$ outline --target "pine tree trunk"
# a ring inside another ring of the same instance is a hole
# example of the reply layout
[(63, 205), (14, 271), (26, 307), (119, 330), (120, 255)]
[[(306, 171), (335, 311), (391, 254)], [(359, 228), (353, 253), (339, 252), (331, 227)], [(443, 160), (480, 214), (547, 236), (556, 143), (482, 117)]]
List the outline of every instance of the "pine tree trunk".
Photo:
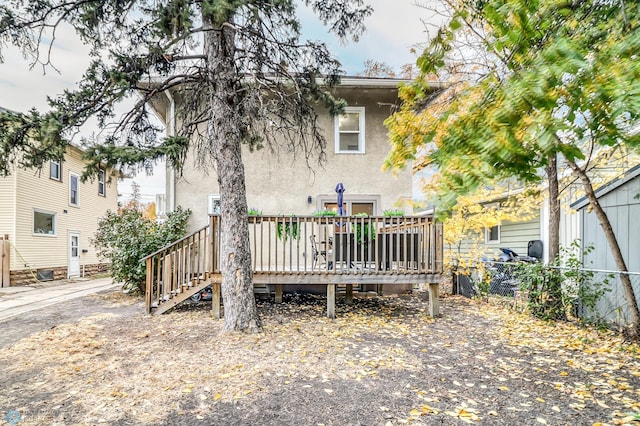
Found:
[[(598, 200), (589, 177), (584, 170), (579, 167), (572, 161), (567, 161), (572, 170), (581, 181), (590, 205), (595, 213), (603, 230), (618, 270), (619, 272), (628, 272), (626, 264), (610, 222)], [(629, 275), (625, 273), (621, 273), (620, 277), (629, 311), (631, 316), (631, 321), (628, 332), (630, 338), (636, 341), (640, 339), (640, 313), (635, 295)]]
[(559, 237), (560, 215), (561, 213), (559, 195), (559, 187), (557, 167), (557, 155), (554, 154), (549, 157), (549, 163), (546, 169), (547, 179), (548, 179), (549, 211), (549, 222), (548, 229), (549, 237), (548, 246), (549, 262), (553, 262), (559, 256)]
[(235, 116), (239, 106), (239, 99), (235, 86), (236, 82), (234, 65), (235, 43), (235, 34), (232, 26), (227, 24), (214, 26), (210, 16), (205, 15), (202, 22), (205, 30), (205, 52), (210, 90), (208, 131), (209, 143), (213, 144), (221, 201), (221, 266), (222, 280), (221, 287), (224, 306), (224, 331), (243, 331), (260, 332), (261, 325), (256, 306), (253, 286), (249, 235), (247, 219), (247, 206), (244, 169), (241, 152), (241, 132), (236, 124)]

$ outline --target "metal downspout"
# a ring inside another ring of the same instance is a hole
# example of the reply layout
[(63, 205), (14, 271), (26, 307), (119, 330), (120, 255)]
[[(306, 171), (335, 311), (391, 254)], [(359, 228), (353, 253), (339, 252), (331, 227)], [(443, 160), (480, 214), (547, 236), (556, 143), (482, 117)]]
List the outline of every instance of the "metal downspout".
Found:
[[(175, 187), (175, 169), (168, 164), (165, 165), (168, 171), (168, 183), (167, 188), (169, 193), (166, 202), (169, 204), (166, 207), (167, 212), (173, 212), (176, 206)], [(169, 102), (169, 113), (167, 119), (167, 136), (175, 136), (175, 101), (169, 90), (165, 90), (164, 92)]]

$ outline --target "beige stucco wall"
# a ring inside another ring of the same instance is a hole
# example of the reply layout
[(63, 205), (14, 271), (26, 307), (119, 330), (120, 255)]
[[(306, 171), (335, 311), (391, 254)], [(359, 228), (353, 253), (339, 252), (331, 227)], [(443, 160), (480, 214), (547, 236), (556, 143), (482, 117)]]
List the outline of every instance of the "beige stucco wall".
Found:
[[(60, 267), (66, 267), (68, 263), (69, 241), (69, 232), (75, 231), (80, 233), (80, 250), (88, 250), (80, 255), (80, 266), (85, 265), (99, 263), (95, 248), (89, 242), (96, 232), (98, 220), (110, 209), (114, 211), (117, 207), (117, 186), (115, 177), (106, 187), (106, 196), (98, 195), (98, 181), (79, 183), (79, 202), (77, 207), (69, 205), (69, 176), (71, 172), (81, 175), (84, 167), (80, 151), (74, 148), (69, 148), (62, 164), (62, 181), (56, 181), (49, 178), (48, 163), (41, 172), (30, 170), (17, 170), (12, 177), (15, 181), (15, 213), (2, 218), (0, 233), (7, 223), (12, 223), (15, 230), (10, 237), (14, 248), (11, 253), (11, 269), (15, 270)], [(56, 225), (54, 235), (37, 234), (33, 233), (33, 213), (34, 209), (55, 213)]]
[[(280, 149), (280, 154), (273, 154), (267, 149), (251, 152), (247, 149), (243, 150), (245, 169), (248, 207), (262, 210), (264, 214), (309, 214), (322, 208), (322, 200), (336, 201), (335, 185), (341, 181), (346, 188), (344, 200), (377, 200), (377, 214), (382, 214), (383, 210), (399, 207), (411, 212), (406, 202), (412, 198), (412, 179), (410, 167), (394, 176), (381, 170), (383, 162), (390, 149), (387, 132), (384, 121), (390, 114), (390, 104), (396, 103), (396, 89), (359, 89), (353, 88), (338, 93), (348, 101), (348, 106), (365, 106), (365, 154), (336, 154), (334, 148), (334, 118), (326, 111), (320, 111), (319, 123), (327, 142), (327, 161), (324, 167), (314, 166), (313, 170), (309, 169), (303, 158), (296, 158)], [(208, 175), (193, 166), (193, 155), (187, 159), (183, 177), (176, 179), (175, 204), (192, 209), (191, 228), (195, 229), (207, 223), (207, 198), (209, 194), (220, 194), (215, 174), (212, 170)], [(169, 188), (172, 174), (168, 171), (167, 176)], [(308, 203), (308, 196), (312, 196), (312, 202)]]

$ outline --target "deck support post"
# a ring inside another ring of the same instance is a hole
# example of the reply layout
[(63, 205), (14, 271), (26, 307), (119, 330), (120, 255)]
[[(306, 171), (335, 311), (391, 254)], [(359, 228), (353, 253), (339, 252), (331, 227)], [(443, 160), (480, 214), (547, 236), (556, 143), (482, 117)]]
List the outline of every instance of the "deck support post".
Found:
[(211, 283), (212, 297), (212, 305), (211, 316), (215, 319), (221, 319), (221, 283)]
[(439, 315), (439, 283), (428, 283), (429, 305), (429, 314), (431, 317), (435, 317)]
[(353, 284), (347, 284), (346, 287), (346, 304), (350, 305), (353, 304)]
[(335, 319), (335, 311), (336, 291), (336, 284), (327, 284), (327, 317), (331, 319)]
[(283, 285), (281, 284), (276, 284), (275, 287), (275, 302), (278, 303), (282, 303), (283, 299)]

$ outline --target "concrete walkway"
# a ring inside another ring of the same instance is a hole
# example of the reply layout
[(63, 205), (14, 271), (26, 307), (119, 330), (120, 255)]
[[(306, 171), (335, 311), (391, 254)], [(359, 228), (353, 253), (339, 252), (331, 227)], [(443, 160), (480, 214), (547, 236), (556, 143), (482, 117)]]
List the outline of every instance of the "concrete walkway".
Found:
[(76, 298), (106, 290), (114, 290), (122, 286), (118, 283), (113, 283), (111, 277), (105, 278), (93, 279), (75, 279), (72, 281), (56, 281), (48, 283), (41, 283), (25, 286), (0, 288), (0, 321), (31, 311)]

